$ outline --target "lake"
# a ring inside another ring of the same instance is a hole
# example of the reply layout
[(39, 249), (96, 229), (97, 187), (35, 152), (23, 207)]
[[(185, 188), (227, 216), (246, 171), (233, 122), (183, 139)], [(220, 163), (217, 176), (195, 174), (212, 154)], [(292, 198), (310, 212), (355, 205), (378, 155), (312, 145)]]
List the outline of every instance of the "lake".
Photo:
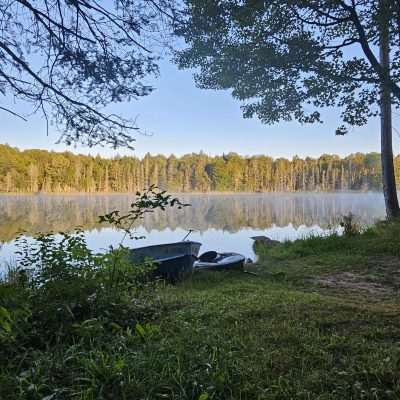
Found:
[[(137, 246), (182, 240), (189, 229), (196, 230), (190, 236), (191, 240), (200, 241), (203, 245), (201, 251), (215, 250), (239, 252), (254, 259), (251, 236), (258, 235), (265, 235), (278, 240), (292, 240), (312, 234), (324, 234), (338, 227), (342, 216), (350, 212), (357, 216), (358, 221), (364, 225), (371, 224), (385, 215), (383, 195), (379, 193), (276, 193), (236, 194), (182, 194), (177, 196), (183, 201), (192, 205), (181, 210), (171, 209), (164, 212), (160, 211), (147, 215), (137, 226), (137, 234), (147, 238), (137, 241), (127, 241), (126, 245)], [(19, 232), (24, 231), (26, 236), (30, 237), (36, 232), (50, 232), (69, 231), (79, 226), (85, 230), (89, 246), (96, 250), (104, 249), (111, 244), (116, 245), (122, 237), (122, 232), (98, 223), (98, 216), (116, 209), (126, 211), (135, 196), (117, 193), (114, 195), (0, 195), (0, 257), (2, 261), (12, 259), (15, 251), (14, 241)]]

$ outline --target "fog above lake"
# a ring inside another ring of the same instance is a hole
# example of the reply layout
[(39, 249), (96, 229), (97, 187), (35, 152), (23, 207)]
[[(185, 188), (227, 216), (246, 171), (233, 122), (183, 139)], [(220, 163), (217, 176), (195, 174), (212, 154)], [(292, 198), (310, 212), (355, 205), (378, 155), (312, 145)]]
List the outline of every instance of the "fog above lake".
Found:
[[(192, 207), (169, 209), (148, 214), (137, 225), (138, 233), (146, 235), (147, 239), (131, 244), (136, 246), (170, 241), (181, 240), (188, 229), (195, 229), (190, 238), (204, 243), (203, 250), (213, 249), (220, 250), (243, 251), (248, 257), (252, 255), (250, 235), (265, 234), (279, 240), (293, 239), (312, 233), (320, 234), (338, 226), (342, 216), (352, 212), (361, 224), (366, 225), (372, 224), (375, 220), (385, 217), (383, 194), (371, 193), (276, 193), (238, 194), (181, 194), (177, 195), (183, 202), (190, 203)], [(79, 226), (86, 230), (89, 244), (94, 248), (99, 249), (118, 242), (122, 234), (111, 227), (98, 223), (98, 216), (117, 209), (126, 212), (135, 195), (34, 195), (30, 196), (6, 195), (0, 197), (0, 240), (3, 244), (2, 255), (11, 256), (13, 249), (12, 242), (22, 230), (28, 237), (38, 232), (51, 232), (70, 231)]]
[[(142, 225), (147, 232), (178, 228), (193, 229), (203, 232), (211, 228), (233, 232), (246, 228), (267, 229), (274, 225), (284, 227), (291, 224), (295, 227), (317, 225), (324, 229), (337, 224), (341, 217), (351, 212), (356, 215), (362, 224), (372, 224), (375, 219), (384, 217), (384, 207), (383, 196), (379, 193), (270, 193), (266, 194), (183, 194), (177, 195), (182, 201), (192, 205), (181, 210), (173, 208), (148, 214), (138, 225)], [(116, 209), (126, 212), (135, 195), (56, 195), (12, 196), (0, 196), (0, 241), (5, 242), (13, 240), (19, 231), (24, 231), (29, 235), (39, 232), (60, 231), (68, 231), (79, 226), (86, 230), (101, 229), (102, 225), (98, 223), (98, 216)]]

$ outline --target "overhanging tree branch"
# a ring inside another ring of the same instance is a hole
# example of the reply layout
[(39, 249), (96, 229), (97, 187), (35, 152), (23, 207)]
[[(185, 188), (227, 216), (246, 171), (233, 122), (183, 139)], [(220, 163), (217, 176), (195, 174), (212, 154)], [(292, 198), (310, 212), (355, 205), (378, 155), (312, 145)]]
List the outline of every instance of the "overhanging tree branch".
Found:
[(19, 57), (7, 46), (4, 43), (0, 42), (0, 48), (4, 50), (12, 59), (16, 63), (26, 71), (37, 82), (45, 89), (49, 90), (69, 103), (78, 107), (84, 108), (97, 116), (107, 122), (111, 122), (121, 128), (133, 129), (137, 129), (135, 127), (120, 123), (119, 121), (115, 120), (91, 107), (87, 104), (76, 100), (67, 95), (53, 85), (47, 83), (37, 74), (30, 68), (28, 64)]
[(151, 3), (147, 0), (119, 0), (102, 2), (93, 0), (0, 0), (0, 72), (1, 94), (27, 102), (32, 112), (39, 112), (61, 132), (61, 140), (69, 144), (77, 141), (91, 145), (98, 143), (120, 146), (129, 145), (133, 141), (132, 132), (139, 130), (133, 119), (114, 115), (103, 110), (108, 104), (137, 99), (152, 93), (153, 87), (143, 82), (147, 76), (158, 76), (157, 62), (162, 38), (166, 33), (164, 19), (173, 0), (155, 0)]
[(27, 119), (21, 115), (5, 107), (1, 106), (0, 105), (0, 109), (9, 113), (25, 121), (27, 121)]
[[(355, 6), (349, 6), (342, 0), (338, 1), (342, 5), (343, 9), (347, 10), (359, 36), (360, 43), (365, 55), (373, 68), (378, 75), (382, 78), (385, 76), (384, 70), (376, 57), (373, 52), (370, 46), (364, 29), (356, 11), (355, 10)], [(389, 84), (394, 95), (400, 99), (400, 88), (391, 78)]]

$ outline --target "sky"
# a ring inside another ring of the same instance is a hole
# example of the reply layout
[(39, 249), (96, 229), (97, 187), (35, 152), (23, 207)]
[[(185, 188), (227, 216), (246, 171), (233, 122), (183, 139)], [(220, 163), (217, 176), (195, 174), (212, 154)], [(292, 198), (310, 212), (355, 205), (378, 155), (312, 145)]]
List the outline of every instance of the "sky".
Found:
[[(148, 152), (152, 154), (177, 155), (202, 151), (210, 155), (234, 152), (244, 155), (265, 154), (276, 158), (281, 157), (291, 158), (295, 155), (316, 157), (324, 153), (336, 154), (343, 156), (356, 152), (380, 151), (379, 120), (373, 119), (365, 127), (354, 127), (347, 136), (334, 136), (335, 128), (340, 125), (339, 110), (331, 109), (323, 112), (324, 124), (302, 125), (296, 122), (278, 124), (269, 126), (261, 124), (257, 119), (243, 119), (240, 107), (240, 103), (232, 98), (228, 91), (203, 90), (195, 87), (191, 71), (181, 71), (167, 60), (160, 64), (160, 77), (152, 83), (157, 88), (152, 94), (137, 101), (115, 105), (112, 110), (126, 117), (137, 118), (137, 123), (147, 135), (140, 134), (136, 136), (135, 150), (96, 147), (91, 149), (80, 146), (68, 146), (55, 143), (58, 137), (57, 132), (50, 127), (49, 137), (46, 133), (45, 121), (39, 116), (30, 116), (26, 122), (0, 111), (0, 143), (6, 143), (21, 149), (36, 148), (60, 151), (68, 150), (73, 152), (111, 157), (118, 155), (132, 155), (141, 157)], [(400, 136), (394, 132), (394, 153), (400, 153)], [(395, 114), (394, 125), (400, 130), (400, 115)]]

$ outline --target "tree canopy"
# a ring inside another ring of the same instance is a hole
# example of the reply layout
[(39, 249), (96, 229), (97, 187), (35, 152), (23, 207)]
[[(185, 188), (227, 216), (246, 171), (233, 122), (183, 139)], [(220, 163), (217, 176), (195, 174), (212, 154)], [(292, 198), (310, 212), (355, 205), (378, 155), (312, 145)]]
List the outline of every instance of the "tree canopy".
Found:
[(97, 144), (108, 144), (116, 147), (133, 143), (132, 131), (139, 129), (133, 121), (106, 112), (104, 108), (107, 104), (136, 99), (148, 95), (154, 89), (146, 82), (145, 77), (157, 75), (157, 50), (160, 46), (163, 30), (163, 18), (168, 12), (169, 0), (115, 0), (111, 1), (91, 0), (0, 0), (0, 94), (4, 95), (0, 110), (23, 118), (27, 116), (16, 113), (13, 101), (22, 101), (31, 105), (29, 113), (40, 111), (48, 123), (53, 123), (61, 133), (60, 140), (66, 143), (80, 142), (90, 146)]
[(392, 106), (398, 107), (400, 103), (400, 2), (396, 0), (212, 0), (185, 0), (183, 17), (176, 26), (176, 33), (183, 38), (187, 45), (184, 49), (176, 52), (176, 61), (181, 68), (197, 68), (195, 79), (199, 88), (230, 89), (233, 96), (241, 101), (244, 117), (257, 116), (262, 122), (270, 124), (283, 120), (296, 120), (302, 123), (321, 122), (321, 109), (325, 107), (337, 107), (341, 109), (336, 130), (337, 136), (346, 134), (349, 126), (363, 126), (370, 117), (381, 115), (381, 156), (383, 189), (388, 217), (400, 216), (400, 210), (397, 197), (392, 144)]
[[(185, 40), (187, 47), (177, 52), (176, 61), (181, 68), (198, 68), (195, 78), (199, 87), (217, 89), (231, 89), (233, 96), (243, 102), (244, 117), (256, 116), (264, 123), (275, 123), (281, 120), (297, 120), (304, 123), (321, 122), (321, 108), (328, 106), (340, 106), (343, 125), (338, 127), (337, 133), (344, 133), (348, 125), (364, 125), (369, 117), (378, 115), (378, 107), (380, 84), (384, 72), (375, 53), (379, 38), (380, 10), (375, 0), (287, 0), (281, 1), (249, 0), (245, 1), (233, 0), (209, 1), (185, 0), (186, 6), (184, 16), (175, 31)], [(393, 104), (400, 105), (400, 58), (399, 33), (400, 2), (392, 1), (389, 12), (392, 54), (390, 85), (393, 95)]]

